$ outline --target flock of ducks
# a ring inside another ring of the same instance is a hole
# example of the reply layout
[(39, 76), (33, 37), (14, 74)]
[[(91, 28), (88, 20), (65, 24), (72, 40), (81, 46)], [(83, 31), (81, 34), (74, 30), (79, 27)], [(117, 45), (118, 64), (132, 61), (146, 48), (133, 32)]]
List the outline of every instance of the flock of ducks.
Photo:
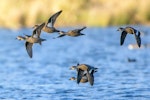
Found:
[[(32, 47), (34, 43), (39, 43), (41, 45), (43, 41), (46, 41), (46, 39), (42, 39), (40, 36), (42, 30), (43, 31), (50, 34), (55, 32), (59, 33), (59, 36), (53, 39), (58, 38), (68, 35), (69, 36), (75, 37), (83, 35), (86, 35), (80, 32), (86, 28), (85, 26), (79, 29), (77, 29), (71, 30), (67, 32), (61, 31), (55, 28), (54, 25), (57, 18), (62, 12), (62, 10), (61, 10), (57, 12), (50, 17), (47, 22), (41, 23), (43, 24), (36, 25), (33, 27), (34, 29), (32, 33), (32, 35), (18, 36), (17, 37), (18, 40), (22, 40), (25, 41), (25, 47), (28, 54), (31, 59), (33, 56), (32, 51)], [(99, 69), (92, 66), (85, 64), (78, 64), (75, 66), (73, 66), (69, 69), (72, 70), (76, 70), (77, 72), (77, 78), (73, 77), (72, 77), (68, 80), (76, 80), (77, 82), (77, 84), (82, 83), (84, 83), (89, 82), (91, 86), (94, 84), (94, 76), (93, 74), (98, 71), (96, 70)], [(121, 27), (116, 30), (121, 32), (120, 45), (123, 45), (125, 38), (127, 34), (133, 34), (135, 36), (136, 42), (139, 48), (141, 45), (141, 40), (140, 36), (141, 32), (131, 27), (127, 27), (123, 28)]]

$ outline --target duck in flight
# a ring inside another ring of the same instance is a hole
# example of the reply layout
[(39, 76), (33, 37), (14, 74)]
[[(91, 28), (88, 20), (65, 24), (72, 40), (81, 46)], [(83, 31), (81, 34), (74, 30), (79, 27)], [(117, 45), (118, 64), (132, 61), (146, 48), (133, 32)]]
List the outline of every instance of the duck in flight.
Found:
[(124, 28), (120, 27), (120, 29), (119, 27), (117, 31), (120, 31), (121, 33), (120, 45), (123, 45), (126, 35), (129, 33), (129, 34), (133, 34), (135, 37), (138, 47), (142, 46), (141, 45), (141, 40), (140, 35), (141, 33), (137, 30), (131, 27), (126, 27)]
[[(83, 27), (79, 29), (74, 29), (74, 30), (71, 30), (67, 32), (61, 31), (59, 32), (60, 35), (57, 37), (56, 38), (59, 38), (67, 35), (72, 37), (77, 37), (77, 36), (85, 35), (85, 34), (81, 33), (82, 30), (84, 30), (86, 27)], [(55, 38), (54, 39), (55, 39)]]
[(25, 40), (26, 41), (25, 44), (26, 49), (28, 54), (31, 59), (32, 57), (32, 47), (34, 43), (39, 43), (41, 46), (42, 42), (43, 41), (47, 40), (45, 39), (40, 38), (41, 31), (45, 24), (46, 23), (43, 23), (37, 27), (33, 30), (33, 32), (31, 36), (29, 35), (25, 35), (24, 37), (22, 36), (17, 36), (17, 38), (15, 39), (21, 40)]
[[(50, 17), (46, 23), (45, 21), (45, 24), (43, 28), (42, 29), (43, 31), (48, 33), (61, 32), (55, 28), (54, 25), (57, 18), (61, 13), (63, 11), (61, 10), (57, 12)], [(32, 28), (35, 28), (39, 26), (40, 25), (36, 25)]]
[(76, 69), (77, 71), (77, 80), (76, 78), (77, 82), (78, 85), (81, 81), (83, 84), (82, 80), (83, 81), (87, 80), (90, 84), (92, 86), (94, 83), (94, 75), (93, 74), (98, 71), (96, 70), (99, 69), (86, 64), (77, 64), (77, 66), (73, 66), (69, 69), (74, 70)]

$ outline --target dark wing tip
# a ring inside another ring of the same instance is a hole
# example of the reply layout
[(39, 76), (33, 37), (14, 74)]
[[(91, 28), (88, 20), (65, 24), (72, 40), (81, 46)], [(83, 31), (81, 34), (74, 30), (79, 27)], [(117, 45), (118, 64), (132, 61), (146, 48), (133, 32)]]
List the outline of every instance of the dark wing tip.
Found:
[(84, 26), (83, 29), (84, 27), (84, 29), (88, 27)]
[(136, 36), (136, 39), (138, 47), (140, 48), (141, 44), (141, 40), (140, 36)]
[(80, 35), (86, 35), (82, 33), (81, 33)]
[(80, 78), (78, 76), (77, 80), (77, 84), (81, 83), (80, 82)]
[(30, 56), (31, 59), (32, 57), (32, 55), (28, 55)]
[(32, 45), (34, 44), (27, 42), (25, 44), (26, 50), (30, 58), (32, 58)]
[(59, 13), (60, 13), (64, 10), (60, 10)]
[(63, 37), (67, 34), (62, 34), (57, 37), (54, 39), (58, 38)]
[(140, 35), (142, 33), (138, 32), (138, 37), (137, 35), (138, 39), (138, 45), (140, 48), (141, 44), (141, 40)]
[(120, 44), (122, 47), (123, 43), (122, 38), (120, 41)]
[(139, 42), (138, 45), (139, 49), (141, 46), (141, 44)]
[(87, 27), (83, 27), (79, 29), (74, 30), (80, 32), (86, 28)]
[(85, 25), (82, 29), (82, 30), (86, 28), (87, 28)]
[(141, 34), (138, 30), (138, 34), (135, 33), (134, 36), (135, 36), (136, 42), (139, 48), (140, 48), (141, 44), (141, 40), (140, 35)]
[(87, 74), (88, 80), (91, 86), (93, 86), (94, 82), (94, 77), (93, 73), (94, 75), (94, 71), (93, 69), (91, 73), (87, 72)]
[(123, 43), (122, 38), (120, 41), (120, 44), (122, 47)]
[(60, 30), (56, 29), (55, 32), (60, 32)]
[(95, 85), (94, 84), (94, 77), (91, 77), (93, 78), (89, 81), (91, 86)]
[(79, 84), (82, 77), (82, 72), (79, 68), (77, 75), (77, 84)]

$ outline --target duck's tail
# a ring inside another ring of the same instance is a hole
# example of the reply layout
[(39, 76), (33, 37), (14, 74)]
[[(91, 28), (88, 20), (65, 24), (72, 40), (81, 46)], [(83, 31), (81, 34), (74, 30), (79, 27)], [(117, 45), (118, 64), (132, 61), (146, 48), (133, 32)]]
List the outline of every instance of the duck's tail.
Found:
[(41, 41), (46, 41), (46, 39), (41, 39)]
[(41, 45), (42, 45), (42, 41), (46, 41), (46, 39), (41, 39), (39, 43)]

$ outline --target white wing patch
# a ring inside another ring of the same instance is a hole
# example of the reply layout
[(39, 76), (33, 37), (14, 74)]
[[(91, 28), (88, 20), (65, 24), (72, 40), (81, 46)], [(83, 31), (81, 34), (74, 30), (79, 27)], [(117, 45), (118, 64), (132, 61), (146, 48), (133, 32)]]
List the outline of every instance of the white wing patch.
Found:
[(52, 22), (51, 22), (47, 24), (48, 27), (52, 27)]
[(33, 35), (33, 38), (38, 38), (38, 34), (36, 30), (36, 34)]

